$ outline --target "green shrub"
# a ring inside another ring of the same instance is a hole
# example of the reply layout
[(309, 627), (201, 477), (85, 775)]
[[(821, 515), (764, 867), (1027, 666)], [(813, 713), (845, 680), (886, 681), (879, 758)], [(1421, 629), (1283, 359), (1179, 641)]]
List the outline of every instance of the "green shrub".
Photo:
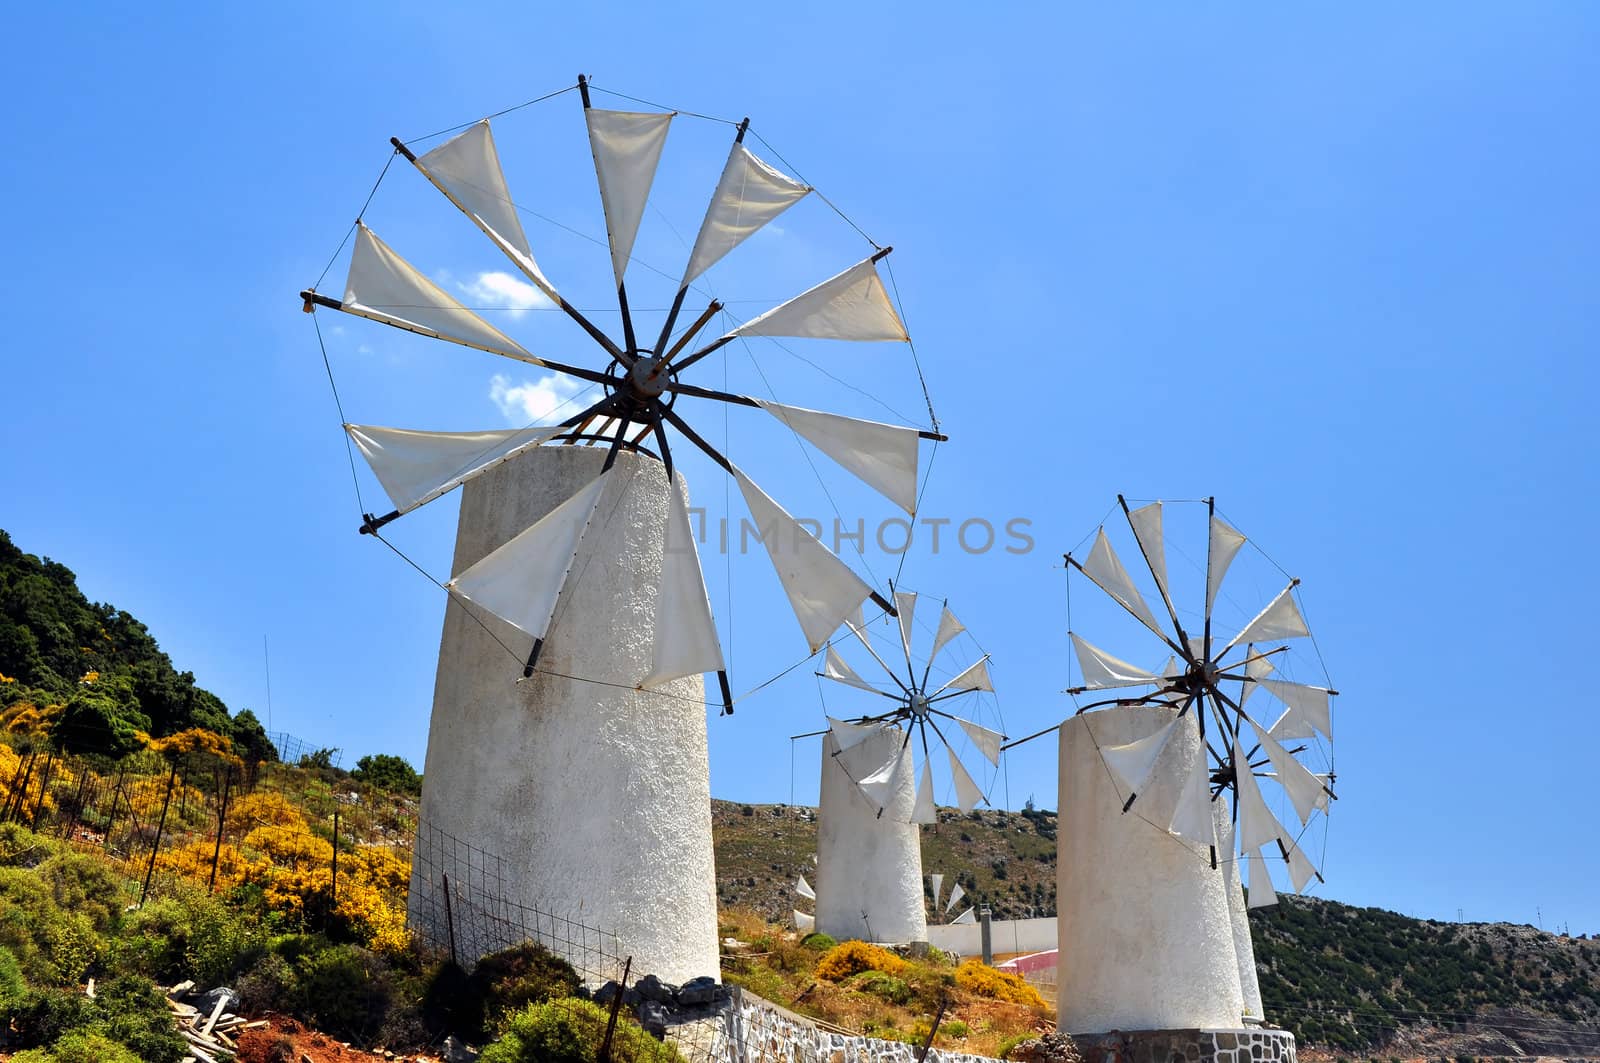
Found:
[(480, 1003), (481, 1013), (472, 1017), (475, 1021), (469, 1032), (480, 1037), (496, 1028), (512, 1013), (549, 1000), (576, 996), (581, 983), (575, 971), (565, 960), (534, 942), (527, 942), (481, 958), (470, 978), (472, 993)]
[[(479, 1063), (592, 1063), (602, 1042), (609, 1017), (607, 1012), (590, 1002), (576, 998), (564, 998), (535, 1005), (515, 1014), (509, 1019), (502, 1037), (484, 1049)], [(612, 1041), (612, 1058), (619, 1060), (650, 1060), (656, 1063), (683, 1063), (682, 1057), (671, 1045), (656, 1041), (624, 1013), (620, 1013)]]
[(55, 904), (60, 908), (85, 916), (97, 931), (104, 934), (119, 923), (124, 905), (131, 899), (124, 882), (104, 859), (68, 850), (51, 857), (38, 866), (36, 873), (49, 888)]
[(819, 952), (825, 952), (835, 947), (838, 943), (832, 936), (821, 932), (813, 932), (802, 938), (800, 943), (805, 948)]
[(259, 921), (233, 909), (198, 886), (175, 882), (163, 897), (150, 903), (128, 918), (114, 948), (115, 961), (124, 969), (135, 970), (169, 984), (190, 977), (204, 985), (215, 985), (229, 979), (262, 950), (266, 940)]
[(33, 872), (16, 867), (0, 867), (0, 945), (12, 951), (30, 982), (42, 985), (73, 985), (81, 983), (92, 963), (98, 958), (101, 942), (89, 920), (79, 913), (64, 910), (56, 904), (49, 885)]
[(188, 1054), (187, 1043), (178, 1031), (164, 995), (149, 979), (134, 975), (122, 975), (98, 987), (95, 1001), (104, 1033), (133, 1050), (137, 1058), (147, 1063), (177, 1063)]
[(8, 949), (0, 946), (0, 1029), (4, 1028), (7, 1023), (21, 1008), (27, 1000), (29, 991), (20, 966), (14, 954)]
[(16, 822), (0, 823), (0, 865), (11, 867), (34, 867), (56, 853), (60, 847), (58, 842), (37, 834)]
[(92, 1028), (98, 1017), (98, 1011), (94, 1001), (83, 994), (82, 990), (44, 989), (30, 995), (14, 1017), (13, 1026), (19, 1043), (31, 1046), (51, 1045), (68, 1032), (84, 1028)]
[(869, 970), (856, 975), (848, 981), (853, 988), (881, 998), (897, 1005), (905, 1005), (913, 998), (913, 991), (906, 981), (881, 971)]
[(339, 944), (302, 955), (294, 962), (296, 1013), (323, 1031), (340, 1039), (370, 1043), (384, 1022), (393, 998), (391, 982), (386, 964), (374, 953), (355, 945)]
[(29, 1050), (12, 1057), (13, 1063), (144, 1063), (138, 1055), (125, 1046), (97, 1032), (89, 1031), (74, 1031), (57, 1040), (48, 1050), (39, 1048)]
[(235, 981), (239, 1009), (243, 1014), (258, 1015), (271, 1011), (292, 1012), (295, 1008), (295, 973), (289, 962), (276, 951), (262, 951), (244, 966)]

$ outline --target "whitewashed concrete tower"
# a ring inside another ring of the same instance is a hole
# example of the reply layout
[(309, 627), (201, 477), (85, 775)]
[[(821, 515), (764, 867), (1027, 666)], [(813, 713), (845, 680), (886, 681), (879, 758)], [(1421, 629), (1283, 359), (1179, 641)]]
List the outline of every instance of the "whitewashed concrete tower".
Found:
[(1077, 715), (1061, 725), (1058, 843), (1059, 1027), (1078, 1035), (1121, 1030), (1238, 1029), (1245, 1007), (1227, 876), (1210, 866), (1209, 858), (1138, 813), (1142, 809), (1174, 808), (1177, 788), (1205, 752), (1195, 728), (1179, 727), (1155, 764), (1152, 784), (1127, 814), (1099, 751), (1101, 746), (1124, 745), (1154, 734), (1173, 719), (1177, 709), (1156, 705), (1137, 705)]
[[(901, 728), (886, 726), (842, 751), (832, 730), (824, 734), (818, 819), (818, 848), (815, 929), (840, 940), (855, 939), (897, 943), (927, 941), (919, 825), (911, 822), (915, 807), (916, 791), (911, 751)], [(857, 782), (892, 760), (894, 764), (882, 809), (862, 793)]]
[[(445, 616), (426, 759), (421, 816), (424, 834), (441, 832), (501, 857), (508, 901), (615, 933), (620, 953), (633, 956), (633, 972), (676, 982), (719, 972), (704, 688), (701, 676), (673, 680), (650, 692), (631, 689), (628, 682), (650, 671), (669, 486), (662, 464), (647, 456), (622, 451), (618, 456), (572, 568), (533, 678), (520, 682), (522, 663), (504, 647), (526, 654), (530, 638), (482, 610), (452, 598)], [(464, 486), (452, 572), (462, 571), (551, 511), (601, 474), (604, 448), (536, 447)], [(442, 907), (429, 862), (416, 862), (409, 905), (412, 923), (438, 920)], [(612, 686), (562, 677), (609, 680)]]

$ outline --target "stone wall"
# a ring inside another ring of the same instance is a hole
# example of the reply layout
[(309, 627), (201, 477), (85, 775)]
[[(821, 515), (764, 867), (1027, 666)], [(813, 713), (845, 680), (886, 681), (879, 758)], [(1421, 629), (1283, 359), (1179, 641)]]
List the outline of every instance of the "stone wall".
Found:
[[(703, 1031), (699, 1037), (683, 1037), (675, 1030), (673, 1039), (690, 1043), (711, 1058), (732, 1063), (915, 1063), (918, 1046), (832, 1031), (736, 987), (731, 1005), (724, 1011), (714, 1032)], [(927, 1063), (995, 1063), (991, 1058), (934, 1049), (928, 1053)]]
[(1073, 1038), (1084, 1063), (1296, 1063), (1296, 1046), (1293, 1034), (1281, 1029), (1243, 1028), (1112, 1032), (1104, 1034), (1074, 1034)]

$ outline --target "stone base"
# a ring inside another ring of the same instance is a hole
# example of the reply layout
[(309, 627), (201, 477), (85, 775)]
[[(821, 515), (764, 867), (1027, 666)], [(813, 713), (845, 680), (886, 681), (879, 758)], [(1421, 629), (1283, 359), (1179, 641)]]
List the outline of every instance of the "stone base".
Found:
[(1072, 1034), (1073, 1038), (1084, 1063), (1296, 1063), (1296, 1044), (1292, 1032), (1273, 1028), (1241, 1028), (1140, 1031), (1114, 1031), (1102, 1034)]

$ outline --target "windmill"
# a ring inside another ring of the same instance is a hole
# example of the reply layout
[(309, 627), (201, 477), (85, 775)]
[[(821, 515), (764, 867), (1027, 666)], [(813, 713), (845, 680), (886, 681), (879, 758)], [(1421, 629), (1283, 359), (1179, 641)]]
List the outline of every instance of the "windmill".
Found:
[[(818, 927), (836, 937), (869, 932), (884, 941), (920, 940), (927, 934), (922, 883), (920, 824), (936, 823), (935, 777), (948, 773), (957, 806), (969, 813), (986, 797), (962, 756), (997, 769), (1003, 736), (986, 654), (934, 676), (943, 652), (966, 629), (944, 603), (925, 657), (917, 653), (916, 625), (918, 594), (896, 589), (892, 647), (877, 647), (858, 613), (844, 625), (852, 636), (829, 644), (819, 676), (851, 689), (860, 710), (842, 719), (830, 715), (823, 742), (819, 807), (817, 913)], [(848, 645), (871, 662), (858, 671), (840, 650)]]
[[(765, 536), (761, 540), (812, 653), (865, 600), (892, 612), (892, 605), (811, 534), (707, 437), (706, 411), (760, 410), (895, 504), (914, 512), (920, 443), (940, 433), (784, 404), (693, 381), (695, 367), (732, 344), (837, 341), (910, 342), (878, 270), (891, 249), (876, 244), (796, 296), (742, 323), (715, 297), (691, 320), (683, 311), (714, 277), (750, 259), (746, 241), (798, 203), (819, 193), (750, 150), (748, 121), (736, 122), (703, 171), (710, 196), (683, 270), (672, 274), (670, 308), (648, 324), (632, 294), (641, 272), (628, 270), (671, 127), (692, 112), (608, 110), (594, 106), (588, 80), (576, 84), (533, 103), (576, 92), (599, 196), (620, 329), (606, 329), (564, 292), (538, 262), (523, 220), (538, 215), (513, 198), (498, 146), (513, 109), (470, 124), (434, 147), (392, 138), (391, 149), (437, 193), (428, 231), (457, 213), (489, 243), (480, 248), (512, 271), (505, 275), (575, 327), (561, 345), (590, 344), (590, 357), (550, 355), (545, 344), (514, 338), (383, 241), (364, 212), (352, 227), (347, 278), (337, 298), (311, 287), (300, 293), (305, 311), (333, 310), (440, 342), (532, 366), (598, 395), (558, 423), (465, 432), (423, 431), (349, 422), (343, 426), (393, 504), (387, 513), (363, 512), (359, 531), (384, 541), (387, 526), (465, 484), (436, 686), (421, 819), (432, 828), (499, 853), (517, 867), (528, 904), (585, 914), (615, 929), (645, 969), (676, 981), (716, 971), (716, 945), (702, 674), (717, 673), (723, 711), (734, 709), (725, 660), (706, 591), (673, 443), (684, 444), (729, 476)], [(442, 917), (441, 882), (413, 878), (412, 918), (425, 931)], [(621, 866), (655, 853), (653, 878)], [(626, 780), (597, 793), (594, 778)]]
[[(1226, 958), (1199, 946), (1162, 972), (1171, 992), (1144, 983), (1105, 989), (1126, 999), (1174, 1000), (1211, 978), (1211, 1000), (1236, 1001), (1243, 1016), (1260, 1018), (1261, 1006), (1240, 874), (1241, 862), (1248, 861), (1251, 906), (1276, 900), (1269, 865), (1283, 866), (1297, 892), (1320, 877), (1301, 842), (1333, 800), (1330, 685), (1297, 681), (1297, 673), (1321, 668), (1295, 649), (1312, 635), (1296, 598), (1298, 580), (1274, 574), (1250, 580), (1253, 587), (1281, 586), (1281, 590), (1245, 608), (1224, 583), (1248, 539), (1217, 515), (1214, 499), (1204, 500), (1205, 563), (1188, 583), (1169, 574), (1164, 504), (1156, 501), (1134, 509), (1120, 495), (1117, 504), (1157, 606), (1130, 573), (1102, 525), (1085, 557), (1066, 556), (1070, 578), (1083, 575), (1114, 603), (1128, 630), (1144, 630), (1149, 668), (1111, 653), (1072, 630), (1068, 633), (1083, 678), (1068, 694), (1098, 696), (1062, 726), (1062, 822), (1058, 893), (1063, 911), (1113, 887), (1105, 880), (1124, 871), (1136, 881), (1122, 899), (1130, 920), (1185, 922), (1190, 928), (1227, 923), (1234, 947)], [(1062, 1000), (1080, 993), (1071, 1010), (1074, 1029), (1137, 1021), (1225, 1021), (1224, 1015), (1187, 1012), (1161, 1020), (1126, 1014), (1111, 1003), (1098, 1012), (1095, 993), (1070, 980), (1062, 982)], [(1115, 917), (1098, 915), (1062, 922), (1062, 949), (1093, 956)], [(1270, 809), (1264, 782), (1291, 811), (1286, 822)], [(1215, 617), (1219, 604), (1238, 610), (1241, 622), (1224, 627)], [(1135, 897), (1171, 888), (1184, 890), (1185, 903), (1153, 894), (1136, 906)], [(1184, 962), (1211, 966), (1207, 971), (1181, 969)], [(1194, 931), (1173, 927), (1174, 941)]]
[(942, 885), (945, 875), (941, 873), (933, 873), (928, 876), (931, 888), (931, 906), (935, 915), (941, 918), (941, 921), (953, 924), (974, 922), (973, 909), (970, 905), (952, 918), (951, 914), (966, 895), (964, 888), (959, 882), (954, 882), (948, 897), (941, 902)]

